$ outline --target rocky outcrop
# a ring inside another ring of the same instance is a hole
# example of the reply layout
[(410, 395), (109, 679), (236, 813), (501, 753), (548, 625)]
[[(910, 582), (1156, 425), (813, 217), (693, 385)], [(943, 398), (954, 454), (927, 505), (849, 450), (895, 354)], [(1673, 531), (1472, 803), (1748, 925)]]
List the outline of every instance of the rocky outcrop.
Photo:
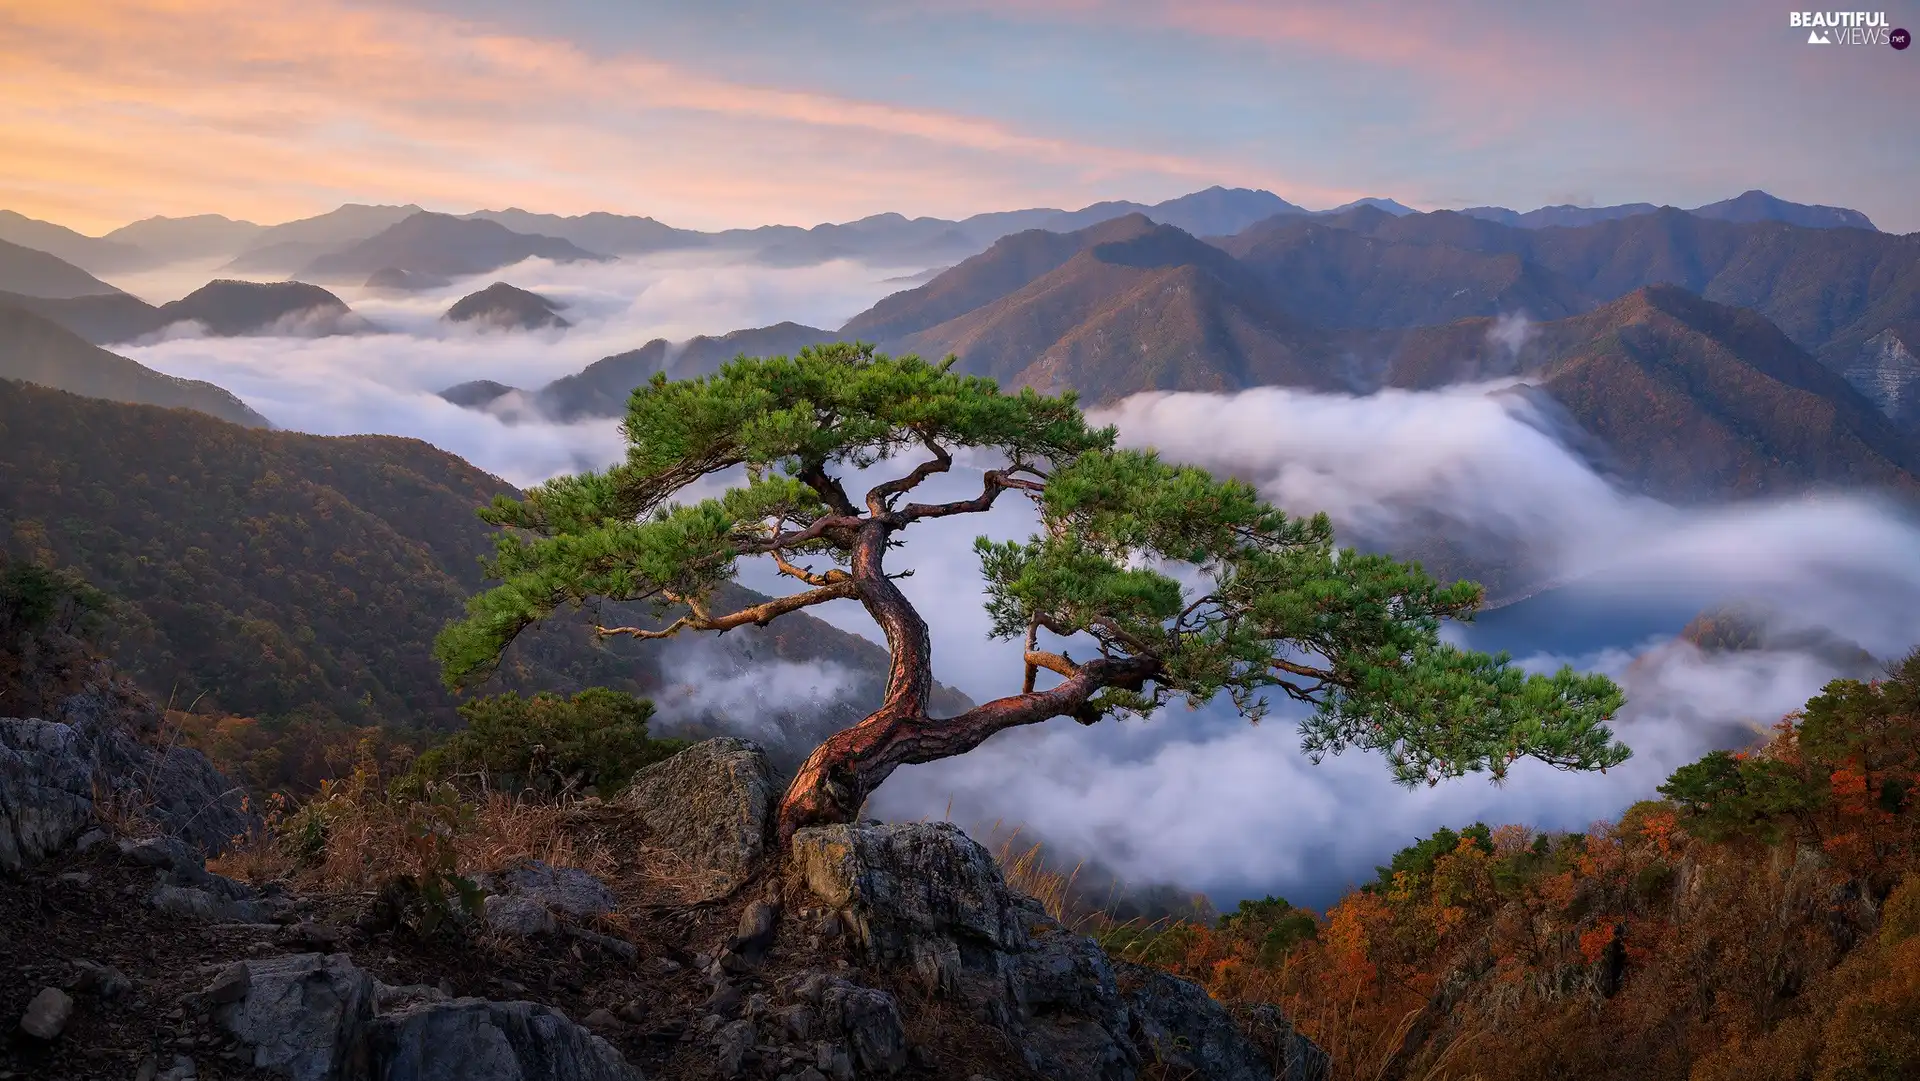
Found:
[(689, 901), (711, 900), (730, 894), (748, 879), (765, 854), (776, 793), (766, 754), (751, 741), (725, 737), (708, 740), (638, 772), (617, 803), (635, 813), (646, 830), (648, 842), (684, 867)]
[(1139, 1077), (1148, 1063), (1171, 1064), (1193, 1077), (1232, 1081), (1324, 1077), (1325, 1055), (1287, 1027), (1266, 1048), (1247, 1037), (1226, 1009), (1189, 981), (1128, 965), (1120, 975), (1095, 942), (1050, 919), (1038, 902), (1008, 890), (989, 852), (948, 823), (885, 824), (862, 823), (801, 830), (792, 840), (791, 869), (825, 911), (818, 914), (827, 926), (844, 928), (869, 964), (910, 972), (930, 995), (960, 1002), (1012, 1036), (1032, 1070), (1059, 1081), (1114, 1081)]
[(0, 718), (0, 869), (14, 869), (54, 853), (75, 840), (103, 816), (145, 819), (202, 855), (217, 852), (235, 837), (257, 828), (259, 820), (245, 810), (242, 794), (198, 751), (154, 739), (159, 726), (158, 711), (140, 694), (105, 677), (56, 703), (53, 718)]
[(524, 1001), (496, 1002), (475, 998), (447, 999), (430, 988), (386, 988), (342, 954), (325, 955), (306, 953), (238, 962), (222, 972), (199, 996), (221, 1026), (249, 1050), (251, 1064), (295, 1081), (604, 1081), (642, 1081), (612, 1046), (551, 1007)]
[(641, 1081), (641, 1076), (604, 1039), (575, 1024), (559, 1011), (527, 1001), (498, 1002), (469, 998), (446, 1002), (418, 1004), (375, 1019), (368, 1048), (376, 1081)]
[(1846, 379), (1888, 417), (1903, 424), (1920, 426), (1920, 360), (1906, 343), (1890, 328), (1864, 342), (1855, 358), (1842, 372)]

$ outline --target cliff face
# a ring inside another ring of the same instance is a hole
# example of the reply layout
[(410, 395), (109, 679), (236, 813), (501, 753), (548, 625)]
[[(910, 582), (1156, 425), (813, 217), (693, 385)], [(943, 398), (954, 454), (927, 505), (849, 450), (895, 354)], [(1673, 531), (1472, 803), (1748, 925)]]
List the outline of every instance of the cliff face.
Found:
[(1916, 356), (1912, 346), (1891, 328), (1869, 339), (1863, 344), (1854, 360), (1842, 370), (1843, 377), (1896, 424), (1920, 430), (1920, 356)]

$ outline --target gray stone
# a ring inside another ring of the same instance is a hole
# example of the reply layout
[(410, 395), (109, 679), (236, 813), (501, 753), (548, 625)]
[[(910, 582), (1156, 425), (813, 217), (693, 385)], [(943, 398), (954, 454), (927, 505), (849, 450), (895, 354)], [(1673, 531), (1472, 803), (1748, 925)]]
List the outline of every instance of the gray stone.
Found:
[(779, 911), (778, 905), (771, 901), (762, 899), (753, 901), (744, 908), (736, 935), (734, 949), (743, 954), (757, 954), (763, 951), (772, 943)]
[(73, 1012), (73, 999), (63, 991), (53, 986), (41, 989), (29, 1003), (19, 1022), (20, 1030), (37, 1039), (45, 1041), (54, 1040), (62, 1033)]
[[(1307, 1073), (1282, 1075), (1286, 1081), (1319, 1081), (1310, 1071), (1326, 1057), (1274, 1013), (1254, 1040), (1234, 1017), (1193, 982), (1127, 965), (1124, 980), (1097, 944), (1048, 917), (1038, 902), (1008, 890), (989, 852), (948, 824), (858, 824), (801, 829), (792, 840), (792, 867), (811, 893), (839, 916), (869, 965), (914, 973), (934, 995), (957, 1000), (1004, 1030), (1031, 1070), (1056, 1081), (1134, 1081), (1148, 1062), (1168, 1063), (1182, 1076), (1230, 1081), (1269, 1081), (1273, 1062), (1300, 1063)], [(843, 1034), (863, 1075), (899, 1069), (907, 1060), (904, 1035), (887, 1022), (880, 998), (897, 1013), (890, 997), (820, 972), (783, 980), (782, 994), (817, 1007), (823, 1035)], [(846, 1014), (855, 1001), (873, 1005), (868, 1023)]]
[(1190, 1076), (1229, 1081), (1320, 1081), (1327, 1076), (1327, 1055), (1296, 1032), (1277, 1009), (1267, 1009), (1260, 1041), (1251, 1040), (1225, 1008), (1196, 984), (1150, 967), (1121, 963), (1116, 965), (1125, 988), (1137, 1043), (1156, 1060)]
[(207, 888), (164, 885), (156, 886), (147, 902), (158, 911), (204, 922), (222, 922), (264, 924), (271, 920), (271, 911), (265, 904), (253, 899), (232, 899), (221, 896)]
[(745, 882), (763, 857), (776, 797), (771, 769), (761, 748), (750, 741), (724, 737), (705, 741), (638, 772), (615, 802), (635, 812), (647, 831), (649, 843), (662, 848), (683, 863), (694, 876), (687, 889), (689, 901), (705, 901), (727, 896)]
[(554, 933), (559, 927), (551, 910), (537, 900), (522, 896), (494, 894), (486, 897), (484, 903), (485, 918), (488, 928), (499, 933), (523, 937)]
[(153, 1076), (153, 1081), (194, 1081), (197, 1077), (197, 1067), (193, 1059), (185, 1055), (177, 1054), (173, 1056), (171, 1065), (166, 1070), (158, 1070)]
[(580, 1022), (588, 1028), (601, 1034), (618, 1033), (624, 1030), (625, 1024), (612, 1012), (604, 1008), (595, 1008)]
[(736, 1020), (721, 1026), (714, 1035), (715, 1057), (715, 1072), (722, 1078), (731, 1080), (743, 1075), (748, 1057), (754, 1048), (755, 1036), (752, 1022), (745, 1020)]
[(237, 1002), (246, 997), (251, 983), (251, 969), (246, 962), (237, 962), (223, 968), (201, 993), (202, 999), (209, 1005), (216, 1006)]
[(375, 1007), (378, 1012), (388, 1012), (424, 1003), (449, 1001), (453, 996), (439, 987), (421, 984), (407, 985), (390, 985), (376, 982), (375, 995)]
[(133, 988), (131, 980), (121, 972), (113, 967), (81, 960), (73, 962), (78, 974), (74, 985), (81, 991), (94, 995), (104, 1001), (116, 1002), (132, 994)]
[(855, 1064), (863, 1075), (894, 1076), (907, 1066), (908, 1054), (905, 1030), (897, 1005), (891, 995), (878, 990), (856, 986), (844, 981), (835, 981), (823, 990), (820, 1001), (820, 1014), (846, 1037)]
[(527, 1002), (492, 1002), (471, 997), (416, 1006), (376, 1019), (369, 1040), (375, 1081), (642, 1081), (640, 1072), (631, 1067), (611, 1045), (550, 1007)]
[(94, 823), (93, 771), (78, 733), (69, 726), (37, 719), (0, 718), (0, 869), (15, 870), (60, 851)]
[(479, 876), (478, 883), (482, 889), (512, 896), (529, 898), (556, 912), (578, 919), (610, 913), (617, 908), (617, 900), (611, 889), (586, 871), (576, 868), (554, 867), (536, 859), (497, 874)]
[[(326, 955), (308, 953), (240, 962), (246, 971), (246, 990), (238, 999), (221, 1005), (214, 1012), (215, 1022), (252, 1050), (251, 1063), (297, 1081), (342, 1081), (365, 1069), (364, 1038), (374, 1008), (374, 980), (342, 954)], [(224, 971), (214, 986), (234, 980)]]

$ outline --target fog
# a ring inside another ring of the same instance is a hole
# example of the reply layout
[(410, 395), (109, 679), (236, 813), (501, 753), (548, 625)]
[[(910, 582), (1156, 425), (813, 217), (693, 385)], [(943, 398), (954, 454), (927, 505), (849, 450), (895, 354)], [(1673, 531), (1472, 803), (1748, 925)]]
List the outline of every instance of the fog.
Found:
[[(396, 295), (332, 285), (331, 289), (382, 333), (318, 337), (297, 334), (208, 339), (181, 327), (151, 343), (115, 346), (113, 350), (169, 375), (206, 380), (230, 390), (279, 427), (317, 434), (390, 434), (420, 437), (518, 485), (532, 484), (555, 474), (604, 465), (619, 458), (623, 445), (612, 418), (565, 425), (529, 419), (516, 423), (444, 402), (437, 392), (458, 383), (482, 378), (530, 388), (661, 336), (674, 341), (788, 320), (833, 328), (901, 285), (883, 281), (899, 270), (839, 261), (801, 268), (765, 268), (706, 256), (680, 255), (601, 263), (555, 264), (536, 259), (429, 291)], [(563, 302), (571, 329), (512, 333), (441, 323), (440, 316), (455, 300), (498, 279)], [(115, 281), (151, 302), (172, 299), (203, 284), (216, 268), (190, 264)]]
[[(1217, 705), (1195, 712), (1178, 705), (1145, 722), (1051, 723), (1002, 734), (963, 758), (901, 770), (876, 793), (872, 809), (884, 817), (1022, 823), (1077, 856), (1094, 857), (1133, 882), (1176, 881), (1230, 905), (1239, 896), (1275, 893), (1321, 905), (1417, 836), (1478, 820), (1578, 829), (1649, 796), (1671, 770), (1711, 748), (1746, 742), (1850, 666), (1831, 652), (1806, 647), (1708, 655), (1671, 638), (1692, 613), (1726, 601), (1763, 601), (1780, 631), (1816, 629), (1890, 659), (1920, 639), (1920, 523), (1867, 493), (1682, 510), (1624, 492), (1607, 477), (1603, 456), (1540, 399), (1492, 385), (1354, 397), (1269, 388), (1232, 395), (1160, 394), (1134, 397), (1094, 417), (1117, 424), (1124, 442), (1246, 478), (1291, 513), (1330, 512), (1344, 541), (1413, 550), (1438, 536), (1509, 566), (1523, 582), (1558, 586), (1447, 632), (1454, 641), (1512, 650), (1527, 667), (1545, 671), (1565, 662), (1615, 675), (1630, 697), (1616, 727), (1636, 756), (1607, 775), (1571, 775), (1525, 764), (1500, 788), (1473, 777), (1411, 792), (1392, 785), (1380, 760), (1358, 752), (1309, 765), (1284, 710), (1255, 728)], [(177, 338), (123, 351), (157, 370), (225, 385), (281, 427), (325, 434), (380, 432), (421, 437), (520, 485), (618, 459), (623, 445), (615, 422), (512, 424), (440, 401), (435, 391), (474, 378), (531, 387), (658, 336), (676, 340), (790, 319), (830, 328), (898, 287), (898, 271), (843, 263), (775, 270), (682, 258), (557, 266), (535, 262), (431, 292), (394, 298), (341, 289), (342, 298), (388, 333), (348, 337)], [(1035, 524), (1031, 505), (1009, 495), (989, 515), (917, 525), (889, 565), (915, 570), (901, 585), (932, 623), (936, 675), (980, 701), (1019, 689), (1018, 646), (987, 640), (973, 536), (1025, 537)], [(574, 330), (531, 334), (450, 330), (437, 317), (455, 298), (496, 278), (564, 300)], [(726, 713), (734, 697), (749, 724), (769, 689), (826, 700), (841, 693), (845, 673), (782, 669), (749, 681), (717, 671), (698, 700), (662, 700), (665, 715)], [(928, 498), (974, 493), (990, 460), (962, 456), (954, 472), (929, 484)], [(827, 621), (878, 641), (878, 631), (854, 602), (813, 609)], [(770, 567), (751, 565), (742, 579), (751, 587), (781, 588)], [(1522, 342), (1528, 325), (1513, 319), (1495, 325), (1498, 341)]]

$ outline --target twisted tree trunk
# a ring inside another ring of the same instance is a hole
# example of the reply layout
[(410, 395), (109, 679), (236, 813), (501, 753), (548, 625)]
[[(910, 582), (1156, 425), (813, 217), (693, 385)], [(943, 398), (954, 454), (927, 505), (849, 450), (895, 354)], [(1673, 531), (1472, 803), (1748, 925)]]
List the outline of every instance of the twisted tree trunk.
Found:
[(859, 527), (849, 566), (856, 595), (885, 633), (892, 658), (884, 701), (871, 715), (824, 741), (802, 764), (782, 799), (778, 817), (778, 841), (783, 850), (799, 828), (852, 821), (868, 795), (900, 765), (933, 761), (965, 753), (1003, 729), (1081, 712), (1098, 689), (1116, 685), (1137, 688), (1158, 671), (1158, 662), (1149, 658), (1099, 659), (1072, 666), (1051, 655), (1028, 653), (1028, 662), (1055, 669), (1067, 678), (1056, 687), (996, 699), (952, 718), (930, 718), (925, 711), (933, 684), (928, 627), (882, 566), (888, 540), (896, 526), (886, 520), (868, 520)]

